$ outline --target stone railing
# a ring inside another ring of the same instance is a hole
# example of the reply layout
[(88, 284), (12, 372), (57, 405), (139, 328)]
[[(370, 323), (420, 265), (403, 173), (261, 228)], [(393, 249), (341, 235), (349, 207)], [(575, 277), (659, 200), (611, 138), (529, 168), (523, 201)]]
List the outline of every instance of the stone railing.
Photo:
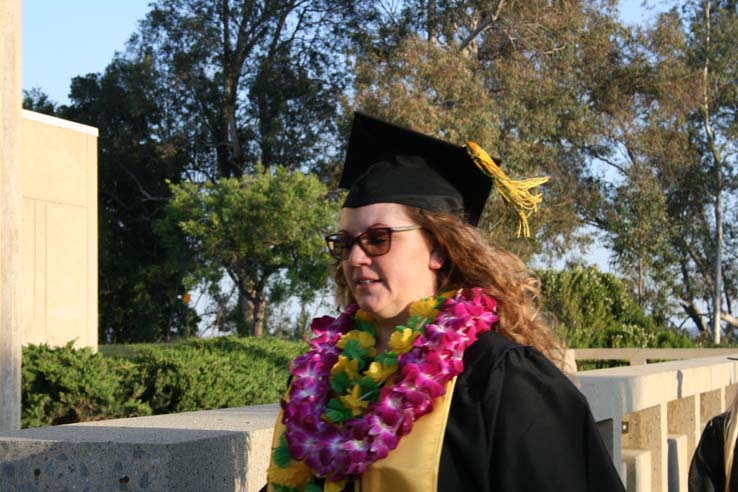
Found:
[(719, 356), (723, 355), (728, 356), (738, 354), (738, 349), (722, 348), (712, 348), (708, 349), (690, 348), (647, 349), (635, 348), (597, 348), (593, 349), (571, 349), (567, 351), (567, 358), (579, 361), (584, 360), (621, 360), (626, 361), (631, 365), (643, 365), (649, 362), (702, 358), (709, 356)]
[[(258, 406), (104, 421), (0, 433), (0, 491), (86, 490), (99, 491), (256, 492), (264, 484), (273, 424), (278, 409), (277, 405)], [(725, 354), (712, 357), (578, 372), (573, 377), (585, 395), (629, 491), (686, 491), (687, 468), (702, 429), (709, 418), (723, 411), (737, 390), (738, 362)], [(644, 360), (669, 359), (661, 352), (640, 352)], [(577, 359), (595, 359), (591, 353), (574, 353)], [(619, 354), (609, 353), (608, 359), (629, 359)]]
[[(735, 396), (738, 379), (738, 350), (732, 350), (728, 355), (578, 372), (575, 376), (580, 389), (587, 398), (605, 439), (610, 444), (615, 463), (621, 463), (621, 473), (628, 491), (655, 492), (686, 492), (688, 467), (704, 426), (711, 417), (722, 412)], [(639, 352), (635, 359), (647, 360), (672, 358), (675, 354), (669, 355), (660, 350)], [(576, 359), (594, 359), (589, 351), (584, 355), (577, 351)], [(610, 353), (608, 359), (628, 359), (621, 354)], [(699, 354), (713, 353), (710, 349)]]

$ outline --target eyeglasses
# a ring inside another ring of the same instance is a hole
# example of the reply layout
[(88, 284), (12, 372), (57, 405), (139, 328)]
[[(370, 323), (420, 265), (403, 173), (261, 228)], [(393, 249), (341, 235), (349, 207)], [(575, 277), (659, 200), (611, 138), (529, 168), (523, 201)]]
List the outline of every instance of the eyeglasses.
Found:
[(354, 245), (357, 244), (367, 256), (372, 257), (382, 256), (390, 251), (391, 243), (392, 233), (416, 230), (422, 229), (422, 226), (416, 225), (409, 226), (389, 227), (381, 227), (371, 228), (353, 238), (344, 233), (333, 234), (325, 237), (326, 243), (330, 253), (336, 260), (347, 260)]

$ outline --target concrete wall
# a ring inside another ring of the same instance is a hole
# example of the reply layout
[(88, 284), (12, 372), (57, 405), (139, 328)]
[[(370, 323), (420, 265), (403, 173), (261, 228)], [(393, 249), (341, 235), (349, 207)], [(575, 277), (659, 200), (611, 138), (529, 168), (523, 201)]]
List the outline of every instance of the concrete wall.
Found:
[(278, 409), (278, 404), (105, 421), (24, 430), (0, 435), (0, 491), (77, 491), (84, 492), (113, 491), (148, 492), (257, 492), (265, 483), (271, 445), (272, 431)]
[(20, 427), (21, 369), (21, 246), (20, 241), (22, 200), (19, 185), (21, 181), (21, 169), (19, 155), (19, 125), (21, 106), (21, 0), (0, 0), (0, 430), (13, 429)]
[(22, 272), (23, 278), (22, 315), (22, 343), (45, 343), (58, 346), (75, 339), (75, 345), (97, 348), (97, 129), (29, 111), (22, 110), (21, 122), (20, 157), (23, 174), (22, 237)]
[[(639, 490), (657, 492), (685, 491), (688, 467), (702, 431), (708, 420), (726, 409), (736, 391), (738, 380), (738, 354), (733, 352), (732, 356), (721, 356), (580, 372), (576, 374), (581, 390), (590, 404), (596, 421), (613, 420), (613, 456), (616, 463), (622, 462), (623, 478), (629, 492)], [(648, 354), (647, 359), (655, 358)]]

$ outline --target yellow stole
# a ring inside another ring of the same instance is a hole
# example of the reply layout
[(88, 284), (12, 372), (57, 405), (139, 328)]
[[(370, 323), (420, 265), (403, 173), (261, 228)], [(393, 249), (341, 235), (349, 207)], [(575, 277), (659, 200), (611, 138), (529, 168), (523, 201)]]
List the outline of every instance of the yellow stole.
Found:
[[(370, 465), (366, 470), (360, 481), (355, 483), (355, 492), (381, 492), (389, 490), (402, 490), (408, 492), (437, 492), (439, 467), (443, 441), (455, 385), (456, 376), (446, 384), (444, 395), (434, 400), (434, 408), (432, 412), (423, 416), (416, 421), (410, 434), (401, 438), (397, 447), (384, 458)], [(277, 447), (279, 439), (285, 431), (280, 410), (275, 427), (272, 445), (272, 451)], [(266, 492), (273, 492), (273, 487), (269, 484)]]

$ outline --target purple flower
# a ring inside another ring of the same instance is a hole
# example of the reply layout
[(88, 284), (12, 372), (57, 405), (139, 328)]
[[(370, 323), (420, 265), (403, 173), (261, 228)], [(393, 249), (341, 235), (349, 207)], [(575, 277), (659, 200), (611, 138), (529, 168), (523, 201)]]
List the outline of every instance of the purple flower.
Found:
[(308, 404), (315, 405), (321, 401), (329, 388), (329, 383), (326, 377), (320, 380), (311, 381), (308, 383), (302, 380), (297, 380), (293, 382), (290, 391), (290, 400), (299, 401), (303, 401)]
[(346, 471), (347, 475), (359, 476), (363, 474), (367, 465), (366, 460), (369, 449), (369, 443), (367, 439), (353, 439), (346, 441), (343, 445), (343, 449), (347, 454), (349, 462)]
[(298, 428), (288, 428), (285, 433), (285, 438), (286, 438), (290, 454), (294, 459), (301, 460), (305, 459), (309, 452), (320, 445), (320, 439), (312, 433), (305, 432)]
[(390, 450), (394, 449), (397, 445), (399, 441), (397, 434), (397, 430), (399, 426), (399, 418), (394, 425), (389, 425), (377, 415), (370, 415), (368, 420), (369, 424), (369, 435), (374, 437), (369, 450), (379, 459), (386, 457)]
[(316, 454), (317, 462), (313, 467), (320, 476), (328, 476), (332, 474), (336, 468), (341, 469), (345, 468), (347, 460), (347, 456), (343, 449), (345, 438), (334, 426), (328, 426), (325, 432), (320, 435), (321, 445)]

